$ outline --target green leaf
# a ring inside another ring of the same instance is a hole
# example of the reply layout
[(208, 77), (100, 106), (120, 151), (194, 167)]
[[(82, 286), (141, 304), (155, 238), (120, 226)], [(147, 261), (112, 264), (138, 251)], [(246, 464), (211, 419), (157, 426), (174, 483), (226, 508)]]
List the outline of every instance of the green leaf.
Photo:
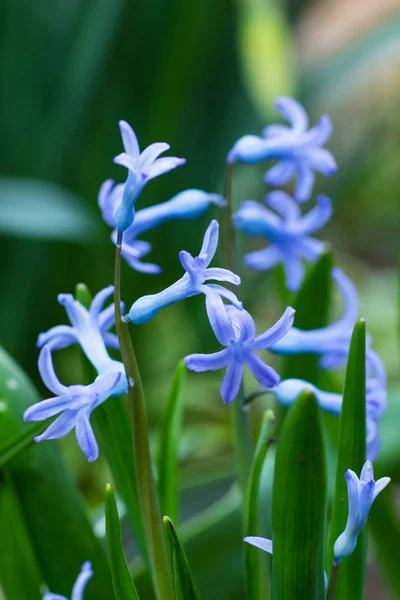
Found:
[(200, 600), (187, 559), (175, 528), (170, 518), (164, 515), (163, 520), (165, 535), (171, 552), (172, 564), (172, 569), (174, 581), (174, 595), (176, 600)]
[(125, 556), (122, 539), (120, 523), (114, 491), (111, 485), (107, 483), (105, 495), (106, 531), (112, 577), (116, 600), (140, 600), (132, 579)]
[(239, 47), (243, 73), (248, 90), (252, 99), (260, 114), (264, 118), (269, 118), (275, 98), (280, 95), (292, 95), (295, 87), (295, 72), (293, 68), (293, 51), (289, 29), (282, 5), (275, 0), (264, 1), (260, 0), (239, 0)]
[(49, 423), (49, 422), (44, 423), (40, 422), (15, 435), (15, 436), (3, 443), (0, 447), (0, 469), (9, 463), (8, 462), (22, 453), (34, 443), (34, 437), (41, 434), (45, 430)]
[(34, 551), (21, 508), (11, 477), (3, 473), (0, 482), (0, 539), (4, 541), (0, 546), (0, 574), (1, 588), (7, 600), (41, 600), (40, 585), (43, 579), (36, 561)]
[(169, 515), (172, 521), (178, 522), (179, 500), (178, 471), (178, 462), (179, 444), (181, 437), (181, 433), (183, 413), (183, 392), (186, 376), (186, 368), (182, 360), (177, 366), (173, 383), (165, 411), (161, 433), (159, 457), (158, 482), (158, 491), (160, 503), (161, 515)]
[(273, 600), (322, 600), (325, 596), (323, 564), (326, 484), (325, 451), (319, 407), (313, 394), (308, 391), (302, 393), (289, 410), (277, 446), (274, 480), (272, 512), (273, 544), (273, 585), (272, 596)]
[[(265, 459), (273, 430), (275, 425), (275, 420), (273, 412), (269, 410), (265, 412), (263, 418), (257, 442), (249, 480), (248, 492), (246, 502), (245, 532), (246, 536), (255, 536), (259, 535), (259, 503), (260, 481)], [(259, 600), (269, 597), (269, 588), (267, 588), (268, 581), (262, 567), (262, 552), (258, 549), (253, 547), (245, 542), (244, 549), (246, 596), (249, 600)]]
[[(71, 479), (55, 441), (45, 441), (34, 445), (13, 459), (6, 468), (14, 487), (33, 550), (44, 580), (52, 591), (69, 597), (71, 590), (82, 565), (85, 561), (91, 560), (96, 575), (87, 590), (85, 600), (109, 600), (113, 592), (111, 577), (107, 560), (99, 541), (94, 534), (87, 516), (87, 510), (77, 489)], [(27, 407), (40, 400), (31, 383), (20, 369), (4, 351), (0, 348), (0, 398), (2, 402), (2, 409), (0, 413), (0, 439), (8, 441), (26, 429), (22, 419), (22, 414)], [(4, 510), (0, 504), (0, 514)]]
[[(132, 437), (132, 432), (127, 404), (125, 396), (111, 398), (106, 402), (100, 405), (93, 413), (93, 418), (96, 434), (99, 434), (100, 450), (105, 455), (117, 489), (124, 503), (132, 528), (136, 542), (143, 557), (147, 562), (147, 554), (142, 523), (140, 516), (138, 493), (136, 482)], [(75, 297), (86, 308), (90, 307), (92, 300), (92, 295), (85, 284), (81, 283), (76, 286)], [(82, 355), (85, 382), (90, 383), (96, 376), (96, 372), (86, 359)]]
[(0, 233), (18, 237), (86, 243), (92, 242), (98, 233), (98, 225), (100, 221), (92, 210), (74, 193), (56, 184), (40, 180), (6, 177), (2, 176), (0, 180), (0, 208), (2, 216), (0, 224)]
[[(351, 340), (348, 359), (339, 427), (337, 462), (336, 471), (336, 481), (327, 554), (327, 560), (326, 569), (329, 576), (332, 568), (334, 543), (345, 527), (348, 514), (347, 489), (344, 476), (347, 469), (351, 469), (359, 475), (366, 459), (366, 327), (364, 319), (355, 324)], [(357, 546), (352, 555), (342, 560), (338, 572), (335, 600), (357, 599), (361, 600), (364, 595), (365, 574), (366, 566), (366, 529), (359, 536)]]
[[(330, 251), (326, 251), (319, 259), (308, 274), (294, 299), (293, 306), (296, 311), (294, 322), (294, 326), (303, 330), (311, 330), (327, 326), (328, 319), (332, 279), (331, 275), (332, 265), (332, 255)], [(281, 374), (283, 379), (292, 378), (300, 378), (318, 386), (319, 359), (318, 355), (299, 354), (299, 355), (285, 357), (282, 362)]]

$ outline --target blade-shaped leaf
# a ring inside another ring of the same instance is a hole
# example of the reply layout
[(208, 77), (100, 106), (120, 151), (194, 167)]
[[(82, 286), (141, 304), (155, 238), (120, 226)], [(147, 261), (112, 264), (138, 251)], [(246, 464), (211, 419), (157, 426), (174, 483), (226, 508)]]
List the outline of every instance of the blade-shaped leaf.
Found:
[(326, 486), (326, 476), (325, 453), (320, 413), (316, 399), (310, 391), (304, 391), (289, 410), (278, 442), (275, 466), (272, 513), (273, 543), (273, 582), (272, 599), (279, 600), (322, 600), (325, 596), (323, 565)]
[(170, 550), (174, 583), (174, 592), (175, 600), (200, 600), (186, 556), (186, 555), (175, 528), (169, 517), (164, 516), (163, 521), (165, 534)]
[(173, 522), (178, 522), (179, 500), (178, 473), (178, 461), (179, 443), (181, 436), (181, 432), (183, 412), (183, 390), (185, 382), (186, 370), (184, 363), (180, 362), (177, 367), (172, 387), (166, 407), (161, 434), (159, 459), (158, 480), (158, 489), (161, 513), (169, 516)]
[(42, 422), (36, 423), (32, 426), (17, 434), (9, 440), (3, 443), (0, 447), (0, 468), (2, 468), (9, 463), (8, 462), (22, 453), (34, 443), (34, 437), (41, 434), (45, 430), (48, 425)]
[[(336, 470), (336, 481), (328, 546), (326, 567), (329, 575), (332, 567), (334, 543), (345, 527), (348, 513), (347, 490), (344, 475), (347, 469), (351, 469), (359, 475), (366, 459), (366, 327), (364, 319), (356, 323), (351, 340), (347, 366), (339, 428), (337, 463)], [(366, 561), (366, 529), (359, 536), (357, 546), (352, 555), (342, 560), (339, 567), (335, 600), (344, 600), (350, 598), (355, 600), (363, 598), (364, 592)]]
[(2, 542), (0, 546), (0, 576), (1, 588), (6, 600), (41, 600), (40, 585), (43, 579), (36, 561), (34, 552), (19, 501), (11, 478), (3, 472), (0, 483), (0, 538)]
[(107, 541), (110, 561), (111, 571), (116, 600), (140, 600), (132, 579), (125, 556), (122, 539), (120, 523), (115, 496), (111, 484), (106, 485), (105, 497), (106, 529)]
[[(266, 411), (264, 414), (257, 442), (249, 480), (248, 492), (246, 500), (245, 536), (255, 536), (259, 535), (259, 503), (260, 481), (262, 470), (275, 423), (274, 415), (272, 411)], [(246, 597), (250, 600), (257, 600), (269, 597), (269, 590), (266, 575), (262, 568), (262, 553), (256, 548), (246, 543), (244, 547)]]
[[(107, 560), (104, 552), (89, 523), (84, 505), (77, 489), (72, 481), (54, 441), (45, 441), (35, 445), (13, 459), (6, 468), (13, 483), (35, 556), (48, 587), (60, 594), (69, 595), (81, 566), (85, 561), (90, 560), (96, 575), (88, 587), (85, 600), (108, 600), (112, 595), (112, 582)], [(20, 369), (4, 351), (0, 348), (0, 396), (2, 400), (2, 411), (0, 411), (0, 439), (11, 439), (24, 430), (22, 415), (26, 408), (40, 399), (31, 383)]]

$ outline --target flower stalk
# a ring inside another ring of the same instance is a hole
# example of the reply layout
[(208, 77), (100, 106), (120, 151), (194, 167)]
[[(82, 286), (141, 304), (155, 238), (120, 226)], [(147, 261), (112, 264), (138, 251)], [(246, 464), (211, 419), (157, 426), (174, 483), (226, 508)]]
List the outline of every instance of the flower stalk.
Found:
[(127, 392), (132, 419), (134, 455), (141, 513), (149, 557), (152, 578), (157, 598), (161, 600), (173, 600), (173, 593), (172, 582), (160, 510), (153, 473), (149, 444), (148, 431), (148, 423), (144, 391), (138, 364), (127, 324), (122, 321), (120, 285), (121, 277), (121, 252), (123, 235), (123, 231), (118, 231), (115, 259), (115, 271), (114, 275), (116, 330), (119, 341), (122, 360), (125, 367), (128, 384)]

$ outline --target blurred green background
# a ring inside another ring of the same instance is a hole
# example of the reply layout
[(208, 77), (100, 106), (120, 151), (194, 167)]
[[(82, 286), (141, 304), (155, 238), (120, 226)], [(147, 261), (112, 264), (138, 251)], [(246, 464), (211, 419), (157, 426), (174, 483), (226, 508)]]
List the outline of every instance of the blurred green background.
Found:
[[(111, 161), (122, 149), (117, 120), (125, 119), (134, 127), (142, 147), (156, 141), (170, 142), (172, 155), (187, 157), (187, 165), (148, 184), (141, 198), (139, 208), (169, 199), (184, 188), (196, 187), (212, 192), (223, 192), (225, 155), (236, 139), (246, 133), (258, 133), (277, 118), (272, 102), (277, 95), (292, 94), (305, 105), (313, 125), (322, 112), (331, 115), (335, 130), (328, 147), (334, 152), (340, 169), (334, 179), (317, 178), (316, 193), (323, 192), (332, 198), (336, 212), (322, 236), (332, 242), (338, 262), (358, 284), (363, 316), (367, 318), (376, 349), (381, 353), (389, 373), (392, 395), (399, 397), (400, 383), (396, 334), (396, 266), (399, 254), (400, 104), (400, 0), (304, 0), (203, 0), (197, 3), (186, 0), (38, 0), (2, 0), (0, 7), (0, 126), (2, 141), (0, 148), (0, 250), (1, 256), (0, 341), (46, 394), (37, 374), (35, 345), (38, 333), (67, 320), (56, 300), (57, 293), (74, 291), (75, 284), (83, 280), (94, 293), (112, 282), (114, 251), (97, 206), (97, 192), (103, 180), (110, 177), (123, 182), (126, 172)], [(154, 435), (177, 360), (190, 352), (216, 350), (201, 300), (196, 298), (160, 313), (152, 322), (133, 331), (146, 386)], [(182, 444), (182, 485), (186, 490), (203, 481), (231, 477), (230, 431), (226, 412), (218, 396), (219, 375), (191, 375), (188, 386), (185, 435)], [(141, 295), (159, 291), (182, 274), (177, 252), (183, 248), (196, 253), (210, 218), (218, 214), (212, 209), (198, 221), (168, 223), (144, 237), (154, 244), (149, 259), (162, 265), (163, 273), (155, 278), (123, 268), (123, 297), (128, 305)], [(272, 289), (276, 280), (241, 269), (245, 305), (259, 314), (259, 328), (275, 320), (281, 307)], [(71, 439), (63, 443), (84, 492), (95, 507), (101, 497), (106, 467), (102, 460), (89, 469)], [(234, 201), (263, 198), (262, 180), (263, 166), (239, 167), (235, 174)], [(57, 366), (65, 381), (77, 382), (80, 366), (75, 352), (64, 352)], [(183, 513), (192, 513), (198, 508), (189, 492)], [(206, 506), (214, 491), (208, 484), (201, 505)], [(392, 402), (388, 419), (397, 413)]]

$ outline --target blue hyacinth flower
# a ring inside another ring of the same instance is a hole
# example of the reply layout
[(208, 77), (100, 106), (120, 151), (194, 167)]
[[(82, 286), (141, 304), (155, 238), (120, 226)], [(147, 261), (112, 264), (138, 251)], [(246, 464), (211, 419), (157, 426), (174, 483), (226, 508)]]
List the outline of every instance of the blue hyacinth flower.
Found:
[(37, 346), (41, 348), (46, 346), (53, 351), (65, 348), (73, 344), (79, 344), (87, 357), (99, 374), (106, 374), (110, 372), (119, 372), (124, 373), (124, 368), (121, 362), (112, 359), (108, 354), (107, 346), (115, 349), (119, 349), (117, 336), (108, 330), (115, 324), (115, 310), (113, 304), (104, 309), (104, 304), (108, 297), (112, 295), (114, 290), (113, 286), (108, 286), (95, 296), (88, 310), (70, 294), (60, 294), (57, 301), (64, 306), (72, 326), (62, 325), (53, 327), (46, 332), (39, 335)]
[[(313, 330), (303, 330), (293, 327), (284, 338), (270, 348), (271, 352), (281, 355), (310, 354), (321, 354), (320, 365), (322, 369), (329, 370), (340, 368), (346, 364), (351, 336), (359, 313), (359, 307), (357, 290), (349, 278), (340, 270), (336, 268), (332, 270), (332, 276), (342, 297), (343, 307), (342, 317), (329, 326)], [(367, 345), (370, 346), (371, 340), (367, 335)]]
[[(83, 595), (87, 584), (89, 580), (93, 575), (92, 567), (90, 562), (85, 562), (83, 565), (80, 573), (73, 588), (72, 593), (71, 600), (83, 600)], [(58, 594), (47, 593), (43, 596), (43, 600), (68, 600), (66, 597)]]
[[(151, 251), (151, 244), (145, 241), (140, 240), (136, 238), (143, 233), (150, 230), (167, 221), (175, 219), (182, 220), (195, 218), (204, 213), (211, 204), (222, 207), (226, 204), (222, 196), (195, 189), (189, 189), (176, 195), (168, 201), (139, 210), (136, 214), (133, 224), (125, 231), (122, 244), (122, 256), (134, 270), (145, 273), (154, 274), (161, 272), (161, 268), (157, 265), (144, 262), (140, 260)], [(113, 180), (107, 180), (100, 188), (98, 200), (103, 218), (108, 225), (115, 227), (114, 213), (122, 201), (125, 185), (119, 184), (115, 186)], [(117, 228), (112, 232), (112, 240), (115, 245), (117, 241)]]
[(266, 203), (281, 215), (279, 216), (256, 201), (244, 201), (238, 211), (233, 215), (232, 220), (235, 227), (245, 234), (254, 237), (263, 237), (271, 243), (267, 248), (247, 254), (244, 258), (244, 263), (251, 268), (262, 271), (269, 270), (281, 262), (284, 266), (286, 277), (286, 286), (292, 292), (297, 292), (303, 280), (305, 271), (303, 261), (314, 263), (324, 250), (324, 243), (308, 236), (325, 225), (332, 215), (332, 208), (330, 200), (325, 196), (318, 196), (316, 206), (302, 217), (298, 204), (288, 195), (281, 191), (271, 192), (266, 197)]
[(184, 360), (187, 367), (193, 371), (200, 372), (225, 368), (225, 373), (220, 391), (223, 402), (228, 405), (234, 400), (239, 391), (243, 375), (244, 364), (246, 365), (260, 385), (267, 389), (276, 385), (280, 379), (278, 373), (271, 367), (264, 363), (255, 351), (266, 349), (287, 334), (293, 323), (295, 311), (289, 306), (283, 315), (273, 327), (257, 337), (254, 320), (248, 312), (233, 305), (225, 306), (220, 297), (211, 295), (206, 298), (206, 307), (211, 326), (217, 339), (226, 349), (212, 354), (194, 354), (187, 356)]
[(390, 477), (384, 477), (375, 482), (374, 478), (373, 467), (369, 460), (364, 465), (360, 475), (360, 480), (352, 470), (347, 470), (344, 476), (346, 481), (348, 493), (348, 517), (345, 529), (337, 539), (334, 545), (334, 564), (338, 564), (342, 558), (349, 556), (354, 550), (357, 543), (357, 539), (367, 520), (372, 503), (380, 492), (390, 483)]
[(57, 415), (58, 416), (41, 435), (34, 437), (36, 442), (62, 438), (75, 428), (77, 443), (90, 462), (97, 460), (99, 453), (98, 445), (90, 421), (92, 411), (111, 396), (119, 395), (126, 387), (126, 378), (123, 373), (114, 371), (107, 374), (99, 375), (91, 385), (72, 385), (67, 387), (60, 382), (54, 370), (51, 351), (47, 345), (40, 351), (39, 362), (39, 370), (43, 381), (48, 389), (57, 396), (37, 403), (28, 408), (24, 413), (24, 420), (28, 422), (46, 420)]
[(209, 267), (217, 249), (219, 233), (219, 226), (217, 221), (213, 220), (210, 224), (205, 234), (202, 247), (198, 258), (183, 250), (179, 254), (180, 261), (186, 272), (182, 278), (158, 294), (145, 296), (137, 300), (132, 306), (124, 320), (129, 320), (136, 324), (140, 324), (149, 320), (162, 309), (187, 298), (201, 293), (210, 296), (222, 296), (240, 308), (242, 304), (233, 293), (217, 284), (208, 283), (208, 279), (226, 282), (236, 285), (240, 285), (240, 278), (232, 272), (224, 268)]
[(134, 206), (144, 187), (148, 181), (177, 167), (182, 165), (186, 162), (185, 159), (173, 157), (157, 158), (171, 147), (166, 143), (155, 143), (150, 145), (141, 153), (136, 135), (130, 125), (124, 121), (120, 121), (119, 124), (125, 152), (120, 154), (114, 158), (114, 162), (127, 168), (128, 174), (121, 202), (116, 209), (114, 217), (117, 228), (121, 231), (125, 231), (132, 223), (134, 219)]
[(290, 126), (278, 125), (274, 124), (265, 129), (262, 137), (251, 135), (247, 135), (239, 139), (228, 154), (228, 163), (240, 162), (250, 164), (256, 163), (268, 159), (274, 159), (280, 161), (266, 173), (265, 179), (268, 184), (275, 187), (281, 187), (296, 177), (294, 196), (297, 201), (302, 202), (309, 199), (315, 179), (315, 170), (327, 176), (333, 175), (337, 169), (336, 163), (332, 154), (322, 147), (332, 134), (332, 125), (328, 116), (322, 116), (315, 127), (308, 129), (309, 125), (308, 116), (304, 109), (296, 100), (285, 97), (279, 97), (275, 103), (275, 108), (289, 121)]

